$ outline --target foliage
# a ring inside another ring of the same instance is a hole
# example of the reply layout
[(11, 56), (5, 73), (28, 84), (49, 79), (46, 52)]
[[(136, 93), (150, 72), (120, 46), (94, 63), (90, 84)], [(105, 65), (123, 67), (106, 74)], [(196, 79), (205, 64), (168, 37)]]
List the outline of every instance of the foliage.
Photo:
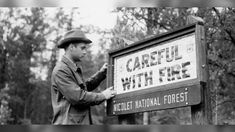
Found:
[(9, 90), (8, 87), (4, 87), (6, 88), (0, 90), (0, 102), (1, 100), (0, 105), (0, 124), (3, 125), (7, 124), (11, 119), (11, 109), (9, 107), (8, 102), (10, 97), (7, 93), (7, 90)]
[(215, 115), (214, 114), (216, 124), (223, 124), (229, 122), (234, 125), (234, 120), (235, 114), (231, 111), (234, 111), (234, 99), (235, 95), (234, 92), (234, 88), (235, 80), (234, 82), (235, 75), (233, 70), (235, 65), (234, 60), (235, 43), (234, 38), (235, 40), (234, 32), (235, 34), (234, 25), (235, 16), (234, 8), (212, 8), (207, 10), (207, 12), (202, 15), (203, 10), (198, 14), (205, 18), (206, 28), (207, 44), (208, 48), (208, 52), (209, 74), (210, 72), (209, 82), (212, 95), (213, 106)]
[[(6, 63), (3, 63), (5, 68), (5, 79), (3, 84), (8, 84), (9, 88), (9, 92), (8, 93), (10, 97), (9, 103), (9, 107), (13, 110), (11, 117), (14, 119), (10, 123), (23, 123), (20, 121), (27, 121), (29, 114), (30, 105), (28, 102), (32, 96), (28, 96), (35, 90), (34, 84), (31, 80), (36, 76), (31, 72), (31, 68), (32, 68), (38, 65), (43, 65), (43, 60), (39, 58), (41, 51), (45, 49), (46, 44), (46, 40), (44, 37), (48, 32), (45, 28), (48, 28), (48, 24), (44, 23), (44, 9), (40, 8), (30, 8), (32, 9), (24, 8), (6, 8), (2, 10), (3, 14), (1, 14), (3, 18), (2, 25), (3, 30), (4, 28), (2, 39), (2, 44), (5, 49), (6, 54), (5, 55)], [(29, 123), (32, 121), (28, 121)]]

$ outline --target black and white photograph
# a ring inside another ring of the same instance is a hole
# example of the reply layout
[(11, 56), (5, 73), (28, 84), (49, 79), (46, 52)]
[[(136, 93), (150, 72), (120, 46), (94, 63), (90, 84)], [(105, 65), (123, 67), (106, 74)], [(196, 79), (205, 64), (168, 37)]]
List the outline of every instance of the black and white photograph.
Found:
[[(144, 132), (184, 131), (219, 131), (230, 132), (234, 128), (215, 127), (219, 125), (235, 125), (235, 7), (205, 6), (200, 7), (201, 1), (191, 7), (181, 7), (179, 2), (173, 2), (166, 6), (166, 2), (156, 1), (151, 1), (152, 7), (140, 0), (138, 4), (143, 6), (131, 6), (131, 2), (120, 1), (116, 2), (106, 0), (100, 1), (83, 0), (79, 1), (70, 0), (57, 2), (51, 0), (39, 2), (32, 0), (24, 3), (12, 0), (0, 2), (0, 14), (0, 125), (24, 125), (29, 126), (21, 131), (41, 132), (88, 131), (102, 131), (123, 132), (127, 131)], [(53, 125), (97, 125), (106, 126), (99, 129), (93, 128), (86, 130), (82, 127), (78, 129), (57, 127)], [(182, 128), (178, 125), (211, 125), (212, 129), (195, 127), (189, 128)], [(229, 0), (222, 3), (218, 1), (218, 4), (234, 4)], [(177, 125), (173, 127), (165, 128), (161, 125)], [(137, 126), (151, 126), (146, 128)], [(27, 3), (33, 5), (27, 7)]]

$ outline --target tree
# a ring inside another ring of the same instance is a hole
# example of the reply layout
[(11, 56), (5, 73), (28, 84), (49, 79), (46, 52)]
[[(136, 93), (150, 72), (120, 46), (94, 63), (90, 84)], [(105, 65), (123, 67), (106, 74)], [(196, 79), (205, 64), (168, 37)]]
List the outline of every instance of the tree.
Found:
[(48, 24), (44, 23), (44, 10), (41, 8), (30, 8), (32, 9), (24, 8), (6, 8), (1, 10), (4, 12), (5, 17), (2, 22), (4, 25), (4, 30), (3, 34), (5, 35), (2, 40), (5, 45), (5, 51), (7, 55), (7, 59), (6, 71), (4, 75), (8, 76), (7, 83), (9, 87), (9, 93), (10, 97), (9, 105), (12, 110), (12, 119), (13, 117), (12, 123), (21, 123), (25, 121), (31, 121), (28, 120), (30, 113), (30, 105), (28, 102), (31, 96), (29, 96), (34, 90), (34, 85), (31, 80), (34, 76), (31, 70), (31, 68), (38, 64), (43, 62), (42, 60), (38, 62), (40, 53), (45, 47), (46, 43), (44, 36), (46, 36), (47, 32), (45, 29), (48, 27)]
[(205, 9), (201, 9), (198, 11), (198, 15), (204, 18), (206, 22), (206, 31), (208, 51), (209, 70), (210, 74), (209, 82), (211, 91), (213, 95), (213, 105), (214, 115), (215, 124), (222, 124), (227, 122), (230, 124), (234, 124), (234, 116), (233, 112), (234, 108), (233, 101), (234, 103), (234, 89), (233, 91), (234, 85), (234, 71), (232, 70), (234, 66), (234, 55), (233, 55), (235, 43), (234, 42), (234, 22), (235, 18), (233, 17), (234, 13), (234, 8), (209, 8), (206, 12), (202, 13)]

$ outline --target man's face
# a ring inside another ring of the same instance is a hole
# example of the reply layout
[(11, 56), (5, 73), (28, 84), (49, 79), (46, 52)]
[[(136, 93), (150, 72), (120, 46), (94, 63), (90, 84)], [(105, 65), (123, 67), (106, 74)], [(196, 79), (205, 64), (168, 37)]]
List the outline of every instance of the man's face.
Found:
[(70, 48), (71, 57), (72, 57), (74, 61), (80, 61), (84, 56), (85, 58), (85, 56), (87, 52), (87, 48), (88, 48), (87, 44), (83, 43), (74, 43), (76, 44), (72, 44)]

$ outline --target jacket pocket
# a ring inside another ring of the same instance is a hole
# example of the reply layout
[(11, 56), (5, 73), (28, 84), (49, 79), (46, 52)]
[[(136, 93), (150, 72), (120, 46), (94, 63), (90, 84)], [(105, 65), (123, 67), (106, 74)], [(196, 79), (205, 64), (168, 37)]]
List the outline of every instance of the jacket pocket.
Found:
[(69, 115), (69, 120), (71, 121), (68, 121), (72, 124), (77, 124), (81, 123), (84, 119), (86, 115), (87, 114), (69, 114), (68, 117)]

